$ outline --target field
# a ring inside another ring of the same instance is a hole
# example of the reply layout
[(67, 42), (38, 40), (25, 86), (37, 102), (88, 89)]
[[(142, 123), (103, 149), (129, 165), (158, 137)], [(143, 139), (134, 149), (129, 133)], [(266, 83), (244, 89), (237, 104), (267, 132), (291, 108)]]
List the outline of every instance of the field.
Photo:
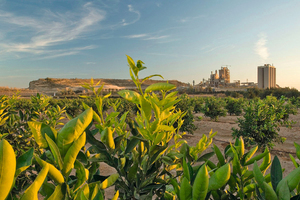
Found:
[[(145, 69), (141, 60), (136, 63), (128, 56), (131, 77), (138, 90), (123, 90), (118, 92), (120, 99), (109, 98), (110, 94), (102, 96), (103, 85), (99, 87), (92, 81), (82, 86), (94, 95), (72, 100), (68, 99), (60, 100), (38, 94), (28, 99), (19, 99), (15, 96), (11, 97), (1, 96), (0, 115), (0, 198), (21, 199), (21, 200), (42, 198), (53, 199), (127, 199), (178, 199), (182, 200), (199, 199), (291, 199), (298, 199), (300, 195), (300, 168), (295, 157), (300, 158), (300, 145), (295, 143), (296, 149), (292, 142), (298, 142), (299, 115), (294, 116), (300, 106), (300, 98), (296, 96), (289, 97), (268, 95), (260, 99), (257, 92), (249, 91), (250, 99), (226, 97), (227, 98), (206, 97), (191, 98), (186, 95), (177, 96), (174, 85), (163, 82), (153, 84), (144, 89), (142, 83), (155, 75), (140, 79), (138, 75), (139, 71)], [(276, 145), (277, 141), (286, 143)], [(292, 127), (288, 130), (285, 126)], [(289, 161), (289, 155), (293, 162)], [(233, 136), (237, 138), (233, 141)]]
[[(194, 114), (195, 118), (199, 117), (199, 116), (203, 117), (202, 120), (195, 120), (194, 124), (196, 125), (197, 129), (193, 135), (187, 134), (183, 137), (191, 146), (195, 146), (201, 138), (202, 134), (206, 134), (213, 130), (213, 132), (218, 131), (217, 135), (213, 138), (213, 143), (217, 145), (223, 153), (225, 147), (231, 142), (234, 143), (232, 136), (232, 132), (231, 128), (238, 128), (237, 118), (243, 116), (232, 116), (228, 115), (225, 117), (220, 117), (219, 122), (212, 121), (201, 113), (196, 113), (198, 114)], [(283, 144), (276, 144), (274, 148), (271, 151), (272, 160), (275, 155), (279, 157), (282, 167), (286, 169), (283, 174), (285, 176), (289, 174), (295, 168), (289, 156), (289, 154), (293, 155), (299, 163), (299, 160), (296, 156), (296, 150), (294, 146), (294, 142), (300, 143), (300, 112), (296, 115), (290, 115), (290, 119), (296, 122), (291, 128), (281, 127), (279, 134), (282, 136), (287, 138)], [(116, 172), (114, 169), (104, 164), (100, 166), (101, 171), (105, 176)], [(108, 197), (112, 197), (114, 192), (114, 188), (109, 188), (105, 191)], [(218, 161), (215, 155), (210, 159), (215, 163), (219, 162)], [(205, 152), (213, 151), (209, 147)], [(269, 173), (269, 171), (266, 172)]]

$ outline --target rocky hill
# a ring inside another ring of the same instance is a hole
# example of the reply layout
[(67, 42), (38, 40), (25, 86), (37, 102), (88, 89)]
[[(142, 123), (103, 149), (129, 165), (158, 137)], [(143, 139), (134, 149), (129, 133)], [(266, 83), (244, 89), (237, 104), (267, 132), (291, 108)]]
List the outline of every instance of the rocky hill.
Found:
[[(79, 78), (71, 79), (50, 78), (46, 78), (44, 79), (40, 79), (32, 81), (29, 84), (29, 89), (39, 91), (40, 93), (51, 94), (57, 93), (64, 90), (83, 91), (84, 91), (84, 89), (81, 85), (85, 83), (90, 83), (90, 79), (77, 79)], [(96, 83), (101, 80), (101, 84), (104, 84), (104, 90), (111, 90), (113, 91), (123, 89), (133, 89), (136, 87), (132, 80), (128, 79), (94, 79), (95, 84)], [(166, 82), (166, 80), (150, 80), (152, 79), (145, 81), (142, 86), (144, 88), (154, 83), (162, 82)], [(177, 87), (187, 86), (187, 84), (176, 80), (168, 80), (169, 83), (173, 84)]]

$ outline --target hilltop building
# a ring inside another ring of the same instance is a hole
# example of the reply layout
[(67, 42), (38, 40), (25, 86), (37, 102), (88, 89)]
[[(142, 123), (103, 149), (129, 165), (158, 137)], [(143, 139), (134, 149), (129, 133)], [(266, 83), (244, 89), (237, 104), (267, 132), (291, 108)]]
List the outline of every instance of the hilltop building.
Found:
[(258, 66), (258, 71), (257, 69), (258, 75), (258, 88), (262, 88), (263, 89), (276, 87), (276, 68), (273, 66), (269, 64), (264, 64), (264, 66)]

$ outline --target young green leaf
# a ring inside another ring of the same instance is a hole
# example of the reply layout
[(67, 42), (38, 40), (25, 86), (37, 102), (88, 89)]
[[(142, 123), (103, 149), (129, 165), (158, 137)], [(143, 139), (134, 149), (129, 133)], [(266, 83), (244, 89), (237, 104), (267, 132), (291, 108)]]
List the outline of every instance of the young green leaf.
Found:
[(282, 170), (280, 162), (277, 156), (275, 156), (272, 163), (271, 168), (271, 181), (273, 189), (276, 190), (278, 184), (282, 179)]
[(193, 185), (193, 200), (204, 200), (206, 197), (208, 191), (209, 179), (207, 168), (205, 164), (200, 168), (200, 169), (197, 174)]
[(230, 171), (231, 173), (230, 165), (231, 164), (227, 163), (215, 171), (215, 173), (210, 177), (209, 182), (208, 191), (220, 189), (222, 187), (226, 184), (230, 177)]
[(161, 91), (159, 90), (168, 91), (176, 88), (176, 86), (172, 84), (166, 83), (155, 83), (149, 86), (145, 89), (145, 93), (148, 93), (152, 91)]
[(192, 187), (189, 182), (187, 178), (185, 177), (184, 176), (182, 182), (181, 180), (180, 191), (180, 200), (190, 200), (192, 197)]
[(59, 167), (60, 170), (62, 170), (63, 166), (63, 162), (58, 148), (55, 142), (46, 134), (45, 133), (45, 138), (49, 146), (53, 156), (56, 162)]
[(34, 150), (35, 149), (31, 148), (30, 149), (19, 157), (16, 162), (16, 171), (15, 176), (17, 176), (23, 171), (27, 169), (32, 163), (33, 154)]
[(259, 187), (263, 190), (264, 190), (264, 184), (265, 180), (262, 173), (259, 168), (256, 161), (255, 160), (253, 168), (253, 172), (255, 179), (258, 184)]

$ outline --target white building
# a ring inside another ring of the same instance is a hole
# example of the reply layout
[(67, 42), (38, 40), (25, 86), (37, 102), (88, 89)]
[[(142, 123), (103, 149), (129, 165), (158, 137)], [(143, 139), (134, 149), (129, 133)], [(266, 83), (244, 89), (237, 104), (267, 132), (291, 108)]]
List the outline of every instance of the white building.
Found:
[(270, 65), (271, 64), (266, 64), (263, 66), (258, 66), (258, 88), (262, 88), (263, 89), (276, 87), (276, 69), (275, 67)]

